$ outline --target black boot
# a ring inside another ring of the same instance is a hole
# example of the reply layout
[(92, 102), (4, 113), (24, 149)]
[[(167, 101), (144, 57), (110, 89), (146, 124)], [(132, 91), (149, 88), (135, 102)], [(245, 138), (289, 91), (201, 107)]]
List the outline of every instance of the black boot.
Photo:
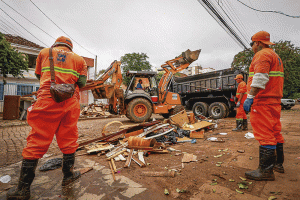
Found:
[(241, 120), (236, 120), (236, 128), (231, 131), (242, 131), (243, 121)]
[(7, 200), (26, 200), (30, 199), (30, 187), (34, 179), (35, 175), (35, 171), (38, 163), (38, 159), (36, 160), (29, 160), (23, 159), (20, 176), (18, 186), (15, 188), (10, 189), (7, 193)]
[(62, 186), (65, 186), (71, 183), (77, 179), (81, 176), (81, 173), (78, 171), (73, 171), (75, 159), (75, 153), (71, 154), (63, 154), (63, 165), (62, 170), (64, 175), (62, 183)]
[(248, 126), (247, 119), (243, 119), (243, 123), (242, 130), (248, 130), (247, 124)]
[(248, 178), (254, 180), (262, 181), (263, 180), (270, 181), (274, 181), (275, 179), (274, 173), (273, 172), (274, 164), (276, 160), (275, 149), (271, 149), (265, 148), (260, 146), (259, 149), (260, 153), (259, 154), (259, 165), (258, 169), (253, 171), (249, 171), (245, 173), (247, 179)]
[(284, 173), (283, 163), (284, 161), (283, 143), (278, 143), (276, 146), (276, 150), (277, 158), (276, 163), (274, 167), (274, 169), (275, 171), (280, 173)]

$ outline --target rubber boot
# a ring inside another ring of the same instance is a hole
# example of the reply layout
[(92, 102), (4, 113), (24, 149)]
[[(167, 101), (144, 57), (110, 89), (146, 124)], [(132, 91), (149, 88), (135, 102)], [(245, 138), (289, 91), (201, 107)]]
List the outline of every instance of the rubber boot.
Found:
[(245, 173), (247, 179), (248, 178), (253, 180), (264, 181), (273, 181), (275, 180), (275, 176), (273, 171), (274, 165), (276, 160), (275, 149), (270, 149), (259, 146), (259, 165), (258, 169), (257, 169), (253, 171), (249, 171)]
[(241, 120), (236, 120), (236, 128), (234, 129), (231, 130), (233, 131), (242, 131), (243, 121)]
[(75, 159), (75, 153), (71, 154), (63, 154), (63, 164), (62, 169), (64, 177), (63, 176), (62, 186), (65, 186), (71, 183), (77, 179), (81, 176), (81, 173), (78, 171), (73, 171), (74, 167)]
[(277, 156), (276, 163), (274, 167), (274, 169), (275, 171), (280, 173), (284, 173), (283, 163), (284, 161), (283, 143), (278, 143), (276, 146), (276, 152)]
[(247, 119), (243, 119), (243, 123), (242, 130), (244, 131), (248, 130), (248, 125), (247, 127), (248, 124)]
[(38, 163), (38, 159), (34, 160), (31, 160), (23, 159), (22, 164), (20, 176), (18, 184), (19, 185), (15, 188), (10, 189), (7, 193), (7, 200), (26, 200), (30, 199), (30, 187), (34, 179), (35, 175), (35, 171)]

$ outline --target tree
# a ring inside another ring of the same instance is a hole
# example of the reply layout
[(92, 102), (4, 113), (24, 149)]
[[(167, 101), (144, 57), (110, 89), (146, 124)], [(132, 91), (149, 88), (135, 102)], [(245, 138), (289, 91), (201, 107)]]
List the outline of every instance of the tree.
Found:
[[(299, 77), (300, 71), (300, 48), (295, 46), (289, 41), (280, 41), (271, 46), (279, 56), (282, 60), (284, 68), (284, 87), (283, 96), (286, 98), (300, 98), (300, 75)], [(234, 56), (234, 59), (231, 65), (233, 69), (245, 71), (249, 72), (249, 67), (251, 63), (252, 59), (254, 55), (253, 51), (251, 49), (247, 49), (240, 52)]]
[(16, 77), (20, 76), (24, 78), (23, 73), (24, 71), (28, 71), (28, 56), (16, 51), (14, 48), (12, 48), (9, 42), (8, 43), (1, 32), (0, 35), (0, 73), (3, 77), (3, 81), (5, 85), (6, 81), (5, 78), (6, 78), (8, 74), (10, 74), (15, 77)]
[(131, 79), (130, 77), (126, 77), (126, 72), (130, 70), (134, 71), (151, 70), (151, 66), (149, 62), (148, 60), (147, 62), (147, 58), (150, 58), (144, 53), (128, 53), (130, 54), (125, 54), (125, 55), (121, 57), (121, 66), (123, 73), (122, 72), (123, 78), (123, 82), (127, 87), (129, 84)]

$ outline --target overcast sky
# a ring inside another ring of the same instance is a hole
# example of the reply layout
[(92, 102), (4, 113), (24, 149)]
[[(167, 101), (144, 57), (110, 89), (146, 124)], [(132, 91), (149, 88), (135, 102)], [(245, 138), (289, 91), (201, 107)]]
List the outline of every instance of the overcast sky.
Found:
[[(212, 17), (197, 0), (66, 0), (18, 0), (1, 0), (0, 4), (1, 8), (42, 42), (39, 41), (12, 20), (0, 10), (0, 26), (8, 33), (14, 34), (18, 32), (22, 34), (21, 36), (42, 46), (48, 47), (52, 45), (57, 37), (65, 34), (58, 28), (34, 6), (32, 2), (73, 39), (74, 52), (82, 56), (94, 58), (98, 55), (98, 70), (107, 68), (113, 60), (118, 60), (127, 53), (146, 53), (152, 66), (158, 68), (166, 61), (174, 58), (187, 49), (193, 50), (202, 49), (199, 59), (191, 65), (200, 64), (205, 68), (210, 67), (217, 70), (229, 68), (235, 54), (243, 50)], [(271, 41), (288, 40), (300, 48), (300, 19), (287, 17), (281, 14), (256, 12), (244, 6), (236, 0), (211, 0), (220, 9), (224, 9), (231, 18), (237, 22), (236, 24), (244, 36), (250, 41), (251, 36), (255, 33), (262, 30), (268, 31), (271, 35)], [(239, 0), (252, 7), (261, 10), (269, 10), (278, 11), (295, 16), (300, 16), (300, 0)], [(4, 1), (32, 22), (48, 33), (52, 38), (30, 23), (2, 2)], [(4, 25), (3, 20), (16, 30), (11, 30)], [(80, 45), (88, 50), (84, 50)]]

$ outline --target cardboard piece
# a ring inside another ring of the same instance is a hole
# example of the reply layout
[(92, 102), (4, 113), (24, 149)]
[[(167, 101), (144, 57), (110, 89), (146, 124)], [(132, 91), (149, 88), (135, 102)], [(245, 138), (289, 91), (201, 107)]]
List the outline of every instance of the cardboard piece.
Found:
[(182, 163), (194, 162), (197, 161), (197, 156), (194, 156), (196, 155), (186, 153), (186, 155), (185, 153), (182, 159)]
[(171, 116), (170, 116), (169, 120), (170, 118), (171, 123), (173, 123), (181, 127), (183, 127), (183, 125), (189, 123), (189, 120), (187, 114), (185, 110), (183, 110), (176, 114)]
[(184, 130), (188, 130), (193, 131), (207, 127), (212, 125), (215, 123), (211, 123), (206, 121), (202, 121), (198, 122), (192, 125), (192, 128), (188, 127), (190, 128), (185, 127), (181, 128)]

